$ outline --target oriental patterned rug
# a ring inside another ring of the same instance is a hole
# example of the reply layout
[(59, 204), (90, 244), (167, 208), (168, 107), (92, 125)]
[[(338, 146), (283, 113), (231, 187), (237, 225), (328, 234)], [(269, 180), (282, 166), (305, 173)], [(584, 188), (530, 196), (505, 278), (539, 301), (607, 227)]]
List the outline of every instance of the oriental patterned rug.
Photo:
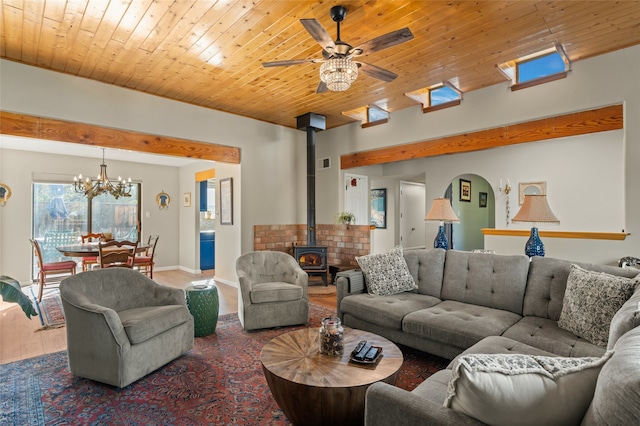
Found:
[[(284, 425), (290, 424), (274, 400), (265, 380), (259, 357), (262, 347), (276, 336), (305, 326), (270, 329), (254, 332), (243, 332), (236, 313), (220, 316), (214, 335), (195, 339), (194, 348), (186, 354), (127, 387), (120, 389), (71, 375), (68, 369), (66, 351), (59, 352), (0, 366), (0, 425), (51, 425), (55, 424), (128, 425)], [(446, 366), (449, 361), (401, 346), (405, 359), (396, 385), (410, 391), (427, 377)], [(333, 313), (326, 308), (311, 304), (311, 327), (319, 327), (321, 318)]]
[(37, 301), (38, 285), (34, 285), (30, 287), (31, 298), (35, 306), (39, 316), (42, 328), (37, 331), (61, 327), (65, 326), (65, 318), (60, 296), (59, 289), (57, 288), (45, 290), (41, 302)]

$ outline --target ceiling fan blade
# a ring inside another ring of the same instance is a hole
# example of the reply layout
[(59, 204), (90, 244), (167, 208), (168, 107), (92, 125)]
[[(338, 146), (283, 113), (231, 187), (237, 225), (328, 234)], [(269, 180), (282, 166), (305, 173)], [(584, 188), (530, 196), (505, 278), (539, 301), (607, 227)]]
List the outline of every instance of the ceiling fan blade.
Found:
[(397, 78), (397, 74), (377, 66), (370, 64), (362, 62), (357, 62), (360, 68), (360, 71), (374, 78), (382, 80), (386, 82), (390, 82)]
[(264, 67), (269, 67), (286, 66), (297, 65), (307, 63), (313, 63), (320, 62), (323, 60), (315, 59), (297, 59), (293, 60), (274, 61), (270, 62), (263, 62), (262, 65)]
[(410, 29), (405, 27), (399, 30), (394, 31), (370, 40), (356, 47), (351, 50), (353, 56), (358, 56), (363, 54), (367, 54), (379, 51), (405, 42), (413, 39), (414, 37)]
[(333, 52), (335, 48), (335, 44), (329, 33), (324, 28), (317, 19), (300, 19), (300, 21), (304, 27), (314, 39), (324, 49)]
[(327, 92), (328, 89), (325, 83), (321, 81), (318, 85), (316, 90), (316, 94), (324, 93)]

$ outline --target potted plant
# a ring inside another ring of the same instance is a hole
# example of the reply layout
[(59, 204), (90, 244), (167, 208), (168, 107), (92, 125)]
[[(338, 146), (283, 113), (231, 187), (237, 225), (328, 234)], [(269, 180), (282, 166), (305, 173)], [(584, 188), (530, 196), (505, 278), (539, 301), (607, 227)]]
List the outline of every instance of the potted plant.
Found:
[(350, 212), (344, 211), (337, 214), (337, 222), (340, 224), (350, 225), (355, 223), (355, 215)]
[(18, 303), (28, 318), (38, 315), (31, 301), (27, 295), (22, 292), (19, 282), (12, 278), (4, 275), (0, 275), (0, 294), (4, 302), (11, 302)]

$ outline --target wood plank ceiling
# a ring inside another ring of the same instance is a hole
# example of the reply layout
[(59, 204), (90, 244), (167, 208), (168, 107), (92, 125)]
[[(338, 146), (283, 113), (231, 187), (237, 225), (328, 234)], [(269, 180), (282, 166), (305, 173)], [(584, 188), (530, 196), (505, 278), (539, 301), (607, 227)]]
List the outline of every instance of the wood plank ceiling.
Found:
[[(418, 104), (404, 93), (449, 80), (464, 92), (506, 82), (495, 65), (560, 44), (572, 62), (640, 43), (640, 1), (421, 1), (379, 0), (336, 1), (212, 0), (0, 0), (0, 56), (5, 59), (120, 86), (160, 96), (295, 128), (295, 116), (310, 112), (327, 116), (327, 128), (355, 121), (341, 113), (368, 105), (375, 105), (390, 112)], [(383, 67), (400, 75), (394, 82), (386, 83), (362, 74), (347, 92), (316, 93), (320, 63), (274, 68), (262, 68), (263, 61), (321, 57), (321, 49), (301, 25), (299, 18), (316, 18), (335, 39), (336, 27), (329, 15), (329, 8), (340, 4), (347, 7), (348, 14), (341, 28), (341, 38), (353, 46), (400, 28), (409, 27), (416, 38), (403, 44), (362, 57), (363, 61)]]

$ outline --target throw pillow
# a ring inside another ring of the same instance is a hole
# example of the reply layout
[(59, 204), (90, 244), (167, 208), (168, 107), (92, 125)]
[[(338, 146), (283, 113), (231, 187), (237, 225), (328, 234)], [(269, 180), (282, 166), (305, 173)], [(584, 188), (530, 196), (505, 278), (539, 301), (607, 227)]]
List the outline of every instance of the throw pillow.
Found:
[(406, 291), (416, 290), (417, 286), (409, 271), (408, 267), (404, 258), (401, 246), (396, 246), (395, 248), (387, 252), (379, 254), (355, 257), (364, 275), (369, 294), (380, 295), (385, 295), (394, 294)]
[(599, 371), (612, 353), (608, 352), (601, 358), (594, 357), (578, 358), (536, 356), (520, 354), (471, 354), (460, 356), (454, 365), (452, 375), (448, 384), (447, 395), (444, 406), (461, 412), (482, 422), (492, 425), (518, 425), (523, 426), (546, 425), (579, 425), (592, 399)]
[(558, 326), (598, 346), (607, 347), (609, 328), (614, 315), (631, 296), (638, 282), (637, 279), (625, 278), (604, 273), (586, 270), (576, 265), (571, 265), (564, 297), (562, 310), (558, 322)]

